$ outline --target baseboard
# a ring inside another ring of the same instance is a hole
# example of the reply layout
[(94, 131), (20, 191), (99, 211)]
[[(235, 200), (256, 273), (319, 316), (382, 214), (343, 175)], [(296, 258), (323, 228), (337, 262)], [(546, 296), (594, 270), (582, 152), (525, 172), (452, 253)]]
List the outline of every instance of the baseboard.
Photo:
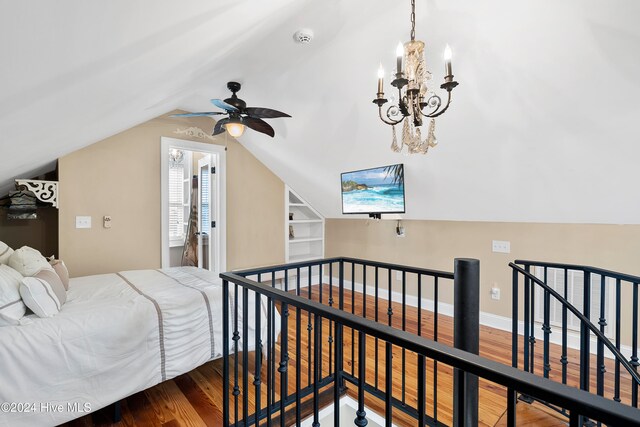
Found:
[[(480, 324), (492, 328), (508, 332), (512, 332), (512, 319), (509, 317), (502, 316), (487, 312), (480, 311)], [(580, 349), (580, 334), (576, 331), (568, 331), (567, 336), (567, 347), (576, 350)], [(448, 316), (453, 317), (453, 304), (438, 302), (438, 313)], [(432, 299), (423, 298), (420, 306), (428, 311), (434, 311), (435, 305)], [(558, 328), (552, 327), (552, 332), (550, 336), (550, 342), (558, 345), (562, 345), (562, 338), (560, 333), (553, 333), (553, 330)], [(411, 295), (407, 295), (405, 300), (407, 305), (411, 307), (418, 307), (418, 300), (417, 296)], [(631, 346), (621, 345), (620, 351), (623, 356), (629, 360), (632, 354)], [(391, 291), (391, 302), (402, 303), (402, 293), (395, 291)], [(597, 354), (597, 338), (591, 335), (590, 354)], [(540, 324), (537, 324), (534, 333), (536, 339), (540, 342), (544, 336)], [(389, 293), (387, 289), (379, 289), (378, 294), (379, 298), (389, 301)], [(524, 321), (518, 321), (518, 335), (524, 335)], [(370, 296), (375, 296), (375, 288), (371, 286), (366, 286), (366, 294)], [(361, 283), (355, 282), (355, 292), (363, 293), (364, 287)], [(353, 290), (353, 285), (351, 281), (344, 280), (344, 289), (349, 290)], [(604, 354), (606, 358), (613, 359), (613, 354), (605, 347)], [(322, 283), (328, 283), (329, 277), (324, 275)]]

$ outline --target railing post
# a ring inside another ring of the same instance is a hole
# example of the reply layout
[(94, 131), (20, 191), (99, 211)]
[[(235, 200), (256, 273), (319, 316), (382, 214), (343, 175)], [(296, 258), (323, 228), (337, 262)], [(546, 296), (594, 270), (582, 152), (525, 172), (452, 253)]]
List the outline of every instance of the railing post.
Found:
[[(475, 354), (479, 354), (479, 274), (480, 268), (478, 259), (456, 258), (454, 262), (454, 347)], [(454, 369), (454, 426), (461, 427), (478, 426), (478, 377)]]
[(340, 398), (344, 391), (343, 368), (343, 325), (335, 321), (335, 357), (334, 380), (334, 426), (340, 426)]
[(229, 283), (227, 280), (223, 280), (222, 292), (223, 318), (223, 412), (223, 424), (225, 427), (229, 426), (229, 397), (230, 399), (229, 390), (229, 342), (230, 338), (229, 323)]
[[(343, 364), (344, 358), (343, 349), (343, 342), (344, 336), (343, 325), (340, 325), (338, 329), (340, 336), (339, 340), (340, 346), (340, 358), (338, 359), (338, 354), (336, 350), (336, 386), (339, 387), (341, 396), (346, 392), (346, 386), (343, 378), (344, 368)], [(339, 262), (339, 287), (338, 306), (339, 310), (344, 310), (344, 260), (341, 258)]]

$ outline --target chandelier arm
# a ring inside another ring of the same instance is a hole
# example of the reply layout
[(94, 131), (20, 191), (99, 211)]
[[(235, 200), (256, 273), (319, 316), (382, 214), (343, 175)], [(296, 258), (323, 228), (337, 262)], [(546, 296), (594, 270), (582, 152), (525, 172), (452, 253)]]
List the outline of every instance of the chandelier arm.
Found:
[(392, 125), (392, 126), (401, 123), (404, 118), (404, 117), (401, 119), (397, 121), (394, 120), (389, 117), (389, 111), (391, 107), (388, 108), (386, 114), (388, 118), (388, 120), (383, 117), (382, 110), (382, 106), (379, 106), (379, 116), (380, 118), (385, 124)]
[(441, 105), (436, 110), (431, 112), (427, 114), (423, 113), (420, 109), (419, 111), (422, 116), (430, 118), (434, 118), (439, 116), (446, 112), (449, 107), (451, 103), (452, 97), (451, 92), (448, 92), (448, 95), (446, 105), (445, 103), (443, 108), (441, 103)]

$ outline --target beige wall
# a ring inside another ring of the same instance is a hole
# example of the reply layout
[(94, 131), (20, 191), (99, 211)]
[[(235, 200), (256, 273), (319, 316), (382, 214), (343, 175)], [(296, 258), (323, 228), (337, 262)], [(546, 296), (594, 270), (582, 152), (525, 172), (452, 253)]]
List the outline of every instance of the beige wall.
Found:
[[(59, 162), (60, 199), (59, 230), (60, 257), (65, 260), (73, 277), (132, 269), (159, 268), (161, 264), (160, 137), (167, 137), (205, 142), (211, 141), (175, 134), (174, 130), (197, 126), (206, 131), (212, 130), (213, 121), (207, 118), (178, 119), (162, 116), (61, 158)], [(227, 140), (227, 270), (284, 262), (284, 210), (283, 201), (284, 183), (233, 138)], [(94, 226), (90, 229), (75, 229), (75, 215), (90, 215)], [(103, 215), (112, 215), (112, 229), (102, 228)], [(225, 145), (224, 133), (214, 142)]]
[[(402, 221), (406, 231), (406, 237), (398, 238), (395, 234), (396, 221), (391, 220), (337, 219), (327, 219), (326, 224), (326, 256), (350, 256), (449, 271), (453, 271), (453, 260), (457, 257), (469, 257), (480, 259), (481, 283), (481, 311), (511, 318), (511, 270), (507, 263), (516, 259), (525, 259), (571, 263), (595, 266), (640, 276), (640, 225), (598, 225), (519, 223), (431, 221)], [(511, 254), (493, 253), (491, 249), (492, 240), (507, 240), (511, 242)], [(490, 289), (495, 283), (501, 290), (501, 298), (498, 302), (490, 298)], [(442, 295), (445, 302), (452, 302), (452, 293), (444, 291)], [(630, 324), (630, 303), (622, 313)], [(630, 294), (628, 285), (622, 299)], [(415, 295), (415, 286), (410, 288)]]

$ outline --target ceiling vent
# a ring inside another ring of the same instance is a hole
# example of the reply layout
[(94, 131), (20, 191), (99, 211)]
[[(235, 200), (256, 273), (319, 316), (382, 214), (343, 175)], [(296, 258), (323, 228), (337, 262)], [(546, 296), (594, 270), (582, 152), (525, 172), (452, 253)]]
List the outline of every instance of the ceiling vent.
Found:
[(313, 31), (310, 29), (305, 28), (299, 30), (294, 33), (293, 37), (295, 42), (301, 44), (306, 44), (310, 43), (313, 39), (314, 35)]

